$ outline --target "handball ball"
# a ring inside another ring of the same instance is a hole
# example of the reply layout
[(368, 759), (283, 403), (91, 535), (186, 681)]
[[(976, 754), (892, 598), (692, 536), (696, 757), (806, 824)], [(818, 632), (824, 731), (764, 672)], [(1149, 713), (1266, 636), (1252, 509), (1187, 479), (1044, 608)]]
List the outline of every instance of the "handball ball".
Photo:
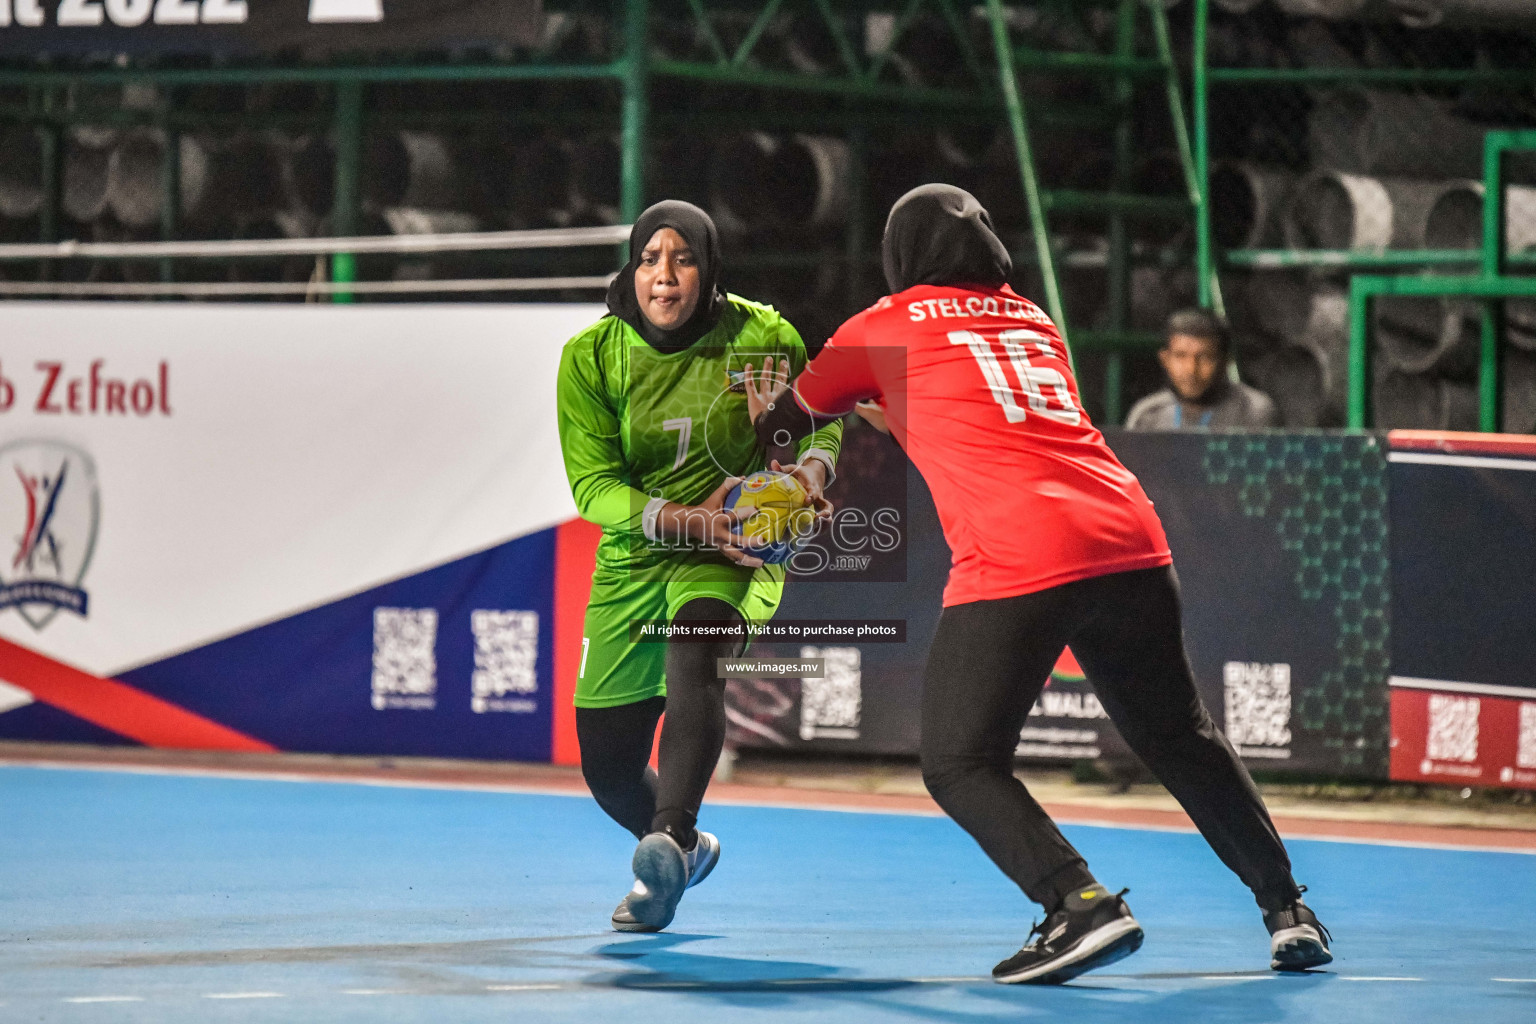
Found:
[(758, 510), (735, 527), (735, 532), (754, 545), (745, 549), (769, 564), (785, 563), (802, 548), (815, 529), (815, 512), (809, 505), (807, 493), (797, 479), (786, 473), (759, 471), (748, 476), (728, 493), (723, 506), (727, 510), (748, 507)]

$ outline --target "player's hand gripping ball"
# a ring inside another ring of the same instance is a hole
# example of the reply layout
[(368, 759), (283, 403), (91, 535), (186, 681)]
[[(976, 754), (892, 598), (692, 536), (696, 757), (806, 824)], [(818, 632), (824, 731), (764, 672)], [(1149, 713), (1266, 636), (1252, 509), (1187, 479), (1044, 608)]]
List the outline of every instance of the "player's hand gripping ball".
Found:
[(734, 531), (743, 537), (745, 549), (768, 564), (779, 564), (787, 561), (803, 548), (817, 529), (815, 511), (802, 484), (790, 474), (770, 471), (759, 471), (748, 476), (727, 494), (723, 507), (727, 509), (756, 509), (756, 514), (743, 513), (743, 520)]

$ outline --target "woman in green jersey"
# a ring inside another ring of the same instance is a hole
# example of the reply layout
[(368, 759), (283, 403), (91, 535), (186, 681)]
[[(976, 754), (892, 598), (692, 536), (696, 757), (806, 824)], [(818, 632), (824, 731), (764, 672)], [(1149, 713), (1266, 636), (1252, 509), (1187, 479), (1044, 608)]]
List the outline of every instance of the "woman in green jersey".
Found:
[[(670, 200), (651, 207), (638, 218), (629, 239), (629, 259), (607, 292), (608, 315), (569, 341), (561, 356), (557, 400), (562, 453), (580, 515), (603, 528), (585, 623), (575, 702), (584, 777), (602, 809), (640, 840), (633, 861), (636, 884), (612, 915), (616, 930), (653, 932), (669, 925), (684, 890), (710, 873), (719, 856), (719, 841), (696, 828), (697, 814), (725, 738), (724, 681), (717, 676), (716, 659), (743, 653), (743, 624), (769, 619), (777, 609), (785, 579), (782, 566), (762, 564), (732, 531), (737, 514), (721, 510), (725, 494), (743, 475), (765, 468), (766, 456), (745, 416), (745, 369), (786, 360), (797, 374), (808, 358), (799, 333), (772, 308), (725, 293), (721, 286), (718, 234), (707, 213), (690, 204)], [(822, 514), (841, 439), (841, 422), (833, 422), (800, 443), (793, 471)], [(736, 635), (702, 642), (679, 642), (641, 632), (646, 623), (729, 624)], [(647, 767), (657, 725), (664, 710), (657, 774)]]

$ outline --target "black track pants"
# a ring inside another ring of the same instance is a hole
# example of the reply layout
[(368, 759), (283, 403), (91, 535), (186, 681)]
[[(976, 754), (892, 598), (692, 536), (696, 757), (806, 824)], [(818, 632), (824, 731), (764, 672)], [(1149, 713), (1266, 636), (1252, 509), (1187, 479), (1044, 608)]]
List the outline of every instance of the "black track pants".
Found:
[(1111, 719), (1133, 750), (1182, 805), (1218, 856), (1253, 892), (1265, 910), (1283, 906), (1297, 895), (1288, 856), (1248, 772), (1199, 699), (1183, 645), (1178, 584), (1171, 566), (1096, 577), (1013, 598), (977, 602), (944, 608), (929, 656), (923, 695), (921, 755), (924, 781), (937, 802), (1031, 899), (1052, 910), (1073, 889), (1093, 882), (1083, 860), (1013, 774), (1014, 752), (1026, 719), (1064, 646), (1069, 644)]
[(666, 697), (656, 696), (635, 703), (603, 708), (576, 708), (576, 724), (583, 776), (598, 805), (619, 824), (638, 838), (648, 832), (656, 807), (657, 774), (648, 766), (656, 725), (664, 710)]
[[(608, 815), (638, 838), (652, 831), (670, 831), (686, 848), (691, 846), (699, 809), (725, 739), (724, 681), (718, 678), (716, 658), (739, 656), (745, 645), (738, 640), (713, 643), (670, 643), (666, 657), (667, 695), (609, 708), (576, 708), (576, 724), (584, 778), (598, 803)], [(691, 600), (680, 609), (673, 621), (740, 621), (739, 613), (727, 603), (713, 599)], [(666, 715), (659, 746), (659, 775), (648, 767), (656, 726), (664, 710)]]

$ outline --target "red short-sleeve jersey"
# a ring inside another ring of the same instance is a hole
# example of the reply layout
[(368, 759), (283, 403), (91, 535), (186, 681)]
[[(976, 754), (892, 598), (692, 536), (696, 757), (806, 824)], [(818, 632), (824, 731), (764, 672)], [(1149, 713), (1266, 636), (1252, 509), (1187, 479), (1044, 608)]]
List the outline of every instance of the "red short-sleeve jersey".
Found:
[(799, 402), (814, 414), (841, 415), (863, 400), (879, 399), (890, 430), (922, 474), (932, 494), (954, 559), (943, 602), (946, 606), (1019, 595), (1098, 575), (1170, 564), (1171, 556), (1160, 521), (1136, 477), (1119, 462), (1084, 412), (1064, 344), (1054, 325), (1038, 307), (1007, 288), (975, 289), (918, 285), (886, 298), (845, 322), (794, 385)]

